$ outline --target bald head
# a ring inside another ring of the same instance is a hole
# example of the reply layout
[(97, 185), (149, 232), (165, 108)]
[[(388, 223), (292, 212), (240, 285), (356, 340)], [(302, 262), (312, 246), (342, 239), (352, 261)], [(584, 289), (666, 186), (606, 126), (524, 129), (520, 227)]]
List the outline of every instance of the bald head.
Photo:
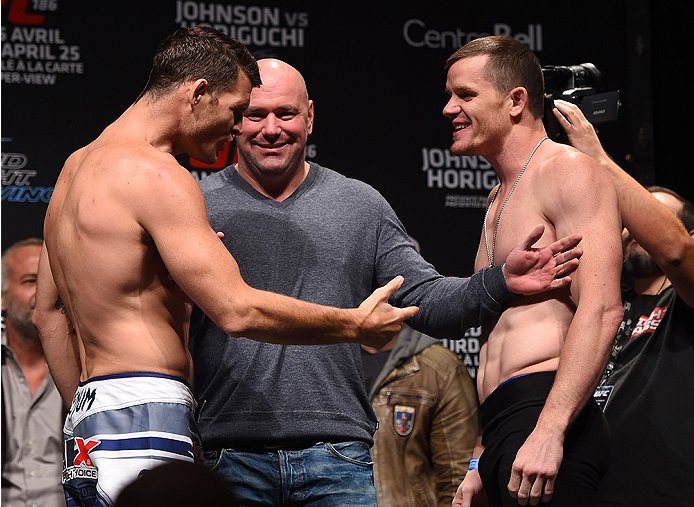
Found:
[(293, 66), (276, 59), (263, 59), (258, 62), (262, 81), (262, 85), (251, 91), (250, 103), (245, 113), (240, 134), (236, 139), (239, 158), (237, 169), (241, 176), (262, 193), (275, 199), (282, 199), (289, 195), (305, 178), (309, 166), (305, 159), (306, 145), (313, 128), (314, 114), (313, 103), (309, 98), (304, 78)]
[(293, 90), (298, 96), (305, 97), (305, 101), (304, 105), (308, 108), (309, 98), (304, 78), (299, 71), (287, 63), (277, 59), (267, 58), (258, 61), (261, 76), (262, 84), (260, 88), (255, 88), (254, 91), (258, 91), (262, 89), (267, 93), (273, 93), (279, 90)]

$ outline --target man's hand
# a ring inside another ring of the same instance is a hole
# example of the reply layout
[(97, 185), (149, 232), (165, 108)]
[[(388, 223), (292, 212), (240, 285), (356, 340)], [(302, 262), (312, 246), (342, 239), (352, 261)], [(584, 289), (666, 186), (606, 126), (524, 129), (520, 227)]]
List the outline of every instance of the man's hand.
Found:
[(581, 234), (573, 234), (563, 238), (541, 249), (535, 249), (531, 246), (539, 240), (545, 230), (543, 224), (537, 226), (523, 242), (515, 247), (508, 256), (502, 269), (508, 286), (513, 293), (525, 295), (530, 295), (563, 287), (571, 283), (571, 278), (567, 275), (576, 269), (579, 263), (579, 258), (583, 252), (577, 245), (582, 239)]
[(469, 470), (464, 479), (458, 488), (455, 496), (452, 502), (452, 507), (473, 507), (478, 505), (482, 506), (486, 505), (486, 496), (482, 482), (478, 470)]
[(389, 297), (402, 286), (403, 280), (402, 276), (397, 276), (386, 285), (377, 289), (355, 310), (361, 314), (359, 318), (360, 323), (359, 342), (371, 346), (379, 348), (387, 343), (401, 331), (402, 322), (411, 318), (418, 313), (419, 308), (414, 306), (403, 308), (395, 308), (388, 303)]
[(566, 133), (569, 141), (571, 145), (580, 151), (590, 156), (599, 162), (604, 158), (609, 159), (609, 155), (605, 151), (598, 137), (594, 127), (586, 118), (578, 106), (569, 102), (561, 100), (556, 100), (553, 113)]
[(508, 490), (511, 497), (518, 499), (519, 505), (523, 506), (529, 504), (533, 506), (538, 505), (539, 501), (549, 502), (554, 492), (554, 485), (563, 457), (563, 439), (555, 433), (543, 434), (536, 428), (519, 450), (512, 466), (511, 476), (508, 485)]

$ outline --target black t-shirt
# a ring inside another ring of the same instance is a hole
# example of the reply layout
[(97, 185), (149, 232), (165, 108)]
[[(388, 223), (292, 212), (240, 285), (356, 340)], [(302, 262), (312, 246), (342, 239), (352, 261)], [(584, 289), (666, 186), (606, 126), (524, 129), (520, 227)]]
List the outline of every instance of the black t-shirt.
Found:
[(608, 366), (596, 394), (596, 399), (603, 409), (610, 425), (612, 437), (612, 448), (610, 468), (599, 489), (600, 505), (657, 506), (689, 506), (694, 499), (694, 311), (670, 287), (657, 296), (637, 295), (630, 289), (623, 290), (622, 296), (625, 313), (616, 338)]
[(362, 362), (364, 377), (364, 381), (367, 393), (370, 393), (379, 374), (383, 368), (390, 354), (391, 350), (377, 352), (375, 353), (371, 353), (362, 348), (361, 353)]

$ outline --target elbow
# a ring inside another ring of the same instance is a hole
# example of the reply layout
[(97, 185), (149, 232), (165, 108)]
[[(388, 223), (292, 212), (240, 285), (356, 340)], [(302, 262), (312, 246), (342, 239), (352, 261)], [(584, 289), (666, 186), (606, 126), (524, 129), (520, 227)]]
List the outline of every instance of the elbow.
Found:
[(235, 338), (245, 337), (256, 328), (259, 316), (255, 316), (252, 305), (238, 301), (233, 304), (231, 309), (218, 319), (217, 324), (228, 336)]
[(664, 254), (662, 258), (657, 260), (658, 265), (663, 267), (663, 271), (667, 272), (671, 270), (681, 270), (686, 265), (688, 260), (694, 259), (694, 241), (687, 241), (686, 243), (679, 245), (671, 245), (669, 249)]
[(645, 244), (645, 240), (641, 245), (653, 258), (657, 265), (665, 272), (682, 270), (693, 262), (694, 256), (694, 241), (693, 236), (682, 227), (681, 234), (677, 235), (672, 234), (665, 236), (656, 242), (650, 243)]
[(246, 336), (250, 330), (250, 326), (245, 319), (235, 316), (227, 316), (227, 317), (220, 319), (219, 326), (227, 335), (234, 338), (238, 338)]
[(611, 346), (617, 333), (620, 324), (623, 318), (624, 312), (621, 300), (617, 300), (608, 305), (606, 305), (603, 311), (603, 329), (605, 329), (605, 341)]
[(40, 337), (41, 337), (46, 326), (47, 316), (45, 310), (39, 306), (35, 306), (32, 313), (32, 322), (34, 327), (37, 331)]

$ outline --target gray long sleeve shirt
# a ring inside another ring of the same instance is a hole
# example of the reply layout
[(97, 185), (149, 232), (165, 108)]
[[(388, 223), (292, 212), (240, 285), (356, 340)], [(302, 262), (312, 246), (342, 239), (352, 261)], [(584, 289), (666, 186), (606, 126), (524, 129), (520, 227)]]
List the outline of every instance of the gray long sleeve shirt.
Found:
[[(468, 279), (443, 277), (418, 254), (390, 205), (376, 190), (366, 184), (312, 163), (307, 178), (289, 198), (279, 203), (262, 195), (245, 182), (232, 166), (203, 179), (200, 184), (207, 202), (209, 219), (214, 230), (225, 233), (224, 243), (238, 262), (244, 280), (255, 288), (277, 292), (315, 303), (345, 308), (356, 307), (375, 289), (398, 275), (404, 276), (404, 286), (390, 299), (393, 306), (419, 305), (420, 311), (409, 325), (434, 337), (457, 339), (483, 319), (499, 314), (504, 304), (515, 297), (507, 288), (500, 268), (486, 269)], [(233, 442), (272, 442), (292, 440), (338, 441), (359, 440), (372, 444), (377, 422), (363, 385), (359, 344), (345, 344), (310, 346), (285, 346), (229, 337), (205, 316), (193, 320), (191, 347), (195, 368), (194, 390), (201, 408), (199, 423), (205, 448), (230, 447)]]

